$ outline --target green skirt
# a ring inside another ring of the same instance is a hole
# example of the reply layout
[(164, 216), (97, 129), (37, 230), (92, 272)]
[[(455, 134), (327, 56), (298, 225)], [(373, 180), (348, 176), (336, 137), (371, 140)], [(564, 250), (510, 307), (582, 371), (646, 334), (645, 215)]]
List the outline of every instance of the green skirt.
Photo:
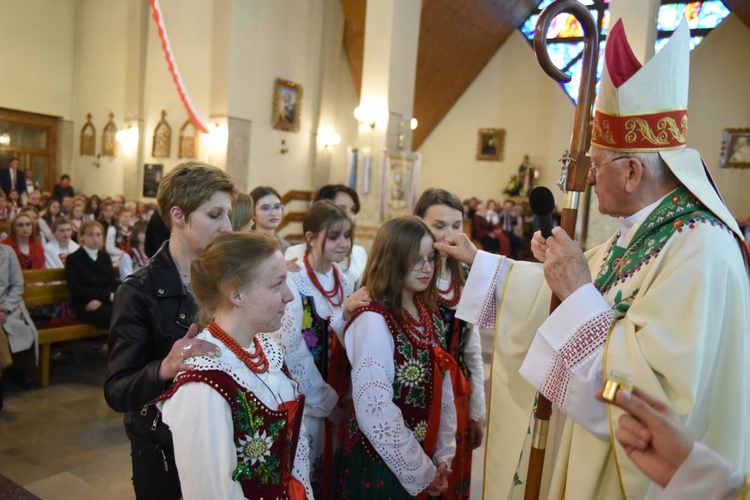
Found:
[(374, 458), (370, 456), (362, 443), (362, 438), (349, 449), (344, 443), (339, 450), (333, 476), (333, 497), (338, 499), (365, 500), (369, 499), (384, 500), (410, 499), (415, 498), (408, 494), (399, 481), (380, 457)]

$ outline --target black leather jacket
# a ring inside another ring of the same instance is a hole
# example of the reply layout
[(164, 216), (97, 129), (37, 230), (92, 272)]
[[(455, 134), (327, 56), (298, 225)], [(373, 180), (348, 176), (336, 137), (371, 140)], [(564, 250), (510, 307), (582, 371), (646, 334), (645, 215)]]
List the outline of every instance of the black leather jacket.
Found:
[(175, 341), (185, 335), (197, 312), (197, 306), (192, 296), (185, 292), (179, 273), (169, 252), (167, 240), (146, 266), (138, 270), (123, 281), (116, 293), (109, 335), (109, 353), (108, 372), (104, 387), (105, 398), (109, 406), (116, 411), (125, 413), (124, 422), (131, 441), (138, 442), (144, 447), (166, 443), (171, 440), (171, 434), (166, 425), (162, 423), (154, 404), (155, 400), (173, 381), (159, 382), (158, 375), (161, 361), (166, 357)]

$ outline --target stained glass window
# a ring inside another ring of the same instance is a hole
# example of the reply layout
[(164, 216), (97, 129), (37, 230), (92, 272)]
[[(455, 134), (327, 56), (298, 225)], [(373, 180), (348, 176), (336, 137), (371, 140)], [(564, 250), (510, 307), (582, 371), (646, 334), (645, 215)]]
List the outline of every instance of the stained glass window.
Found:
[[(730, 13), (720, 0), (707, 0), (690, 2), (675, 0), (661, 0), (661, 5), (658, 13), (656, 51), (660, 49), (678, 26), (683, 14), (687, 16), (691, 32), (691, 49), (696, 47), (710, 31), (718, 25)], [(577, 102), (582, 66), (583, 45), (581, 27), (574, 17), (567, 14), (562, 14), (553, 20), (547, 33), (550, 58), (558, 68), (572, 76), (571, 82), (561, 85), (573, 101)], [(603, 55), (610, 18), (609, 11), (609, 0), (578, 0), (587, 6), (596, 21), (600, 34), (600, 51), (597, 70), (597, 82), (601, 78)], [(543, 0), (519, 29), (531, 44), (541, 11), (555, 0)]]

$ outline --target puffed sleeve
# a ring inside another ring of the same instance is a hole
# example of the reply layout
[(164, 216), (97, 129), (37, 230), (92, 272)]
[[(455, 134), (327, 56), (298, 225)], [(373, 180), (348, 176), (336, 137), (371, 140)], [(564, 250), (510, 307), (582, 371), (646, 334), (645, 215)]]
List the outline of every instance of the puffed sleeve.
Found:
[(187, 383), (176, 391), (172, 397), (159, 405), (163, 414), (163, 421), (170, 427), (173, 439), (176, 463), (179, 471), (182, 491), (184, 499), (199, 499), (218, 498), (232, 500), (241, 500), (245, 498), (240, 483), (232, 479), (232, 474), (237, 466), (237, 453), (234, 445), (233, 424), (229, 405), (221, 395), (205, 383)]
[(283, 347), (285, 361), (292, 378), (299, 383), (299, 389), (305, 396), (306, 416), (323, 418), (329, 415), (338, 402), (338, 394), (322, 377), (316, 366), (312, 355), (302, 335), (303, 311), (302, 299), (292, 279), (286, 280), (295, 298), (287, 305), (280, 329), (272, 335)]

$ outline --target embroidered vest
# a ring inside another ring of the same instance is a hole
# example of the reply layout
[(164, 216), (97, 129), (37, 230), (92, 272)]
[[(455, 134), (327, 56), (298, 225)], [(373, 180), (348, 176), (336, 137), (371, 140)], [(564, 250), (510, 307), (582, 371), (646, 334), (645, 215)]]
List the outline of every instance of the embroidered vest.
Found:
[[(616, 236), (606, 256), (594, 283), (598, 291), (603, 295), (623, 285), (636, 273), (653, 259), (657, 259), (664, 246), (674, 234), (693, 228), (699, 223), (706, 223), (724, 228), (729, 231), (725, 224), (710, 212), (684, 187), (679, 187), (668, 196), (657, 206), (640, 226), (627, 248), (616, 246), (617, 238)], [(622, 290), (618, 290), (613, 300), (613, 308), (620, 318), (627, 313), (639, 290), (637, 288), (627, 292), (629, 296), (623, 297)]]
[(323, 379), (337, 391), (340, 398), (346, 390), (348, 376), (348, 364), (344, 348), (330, 329), (327, 320), (320, 317), (316, 310), (313, 297), (300, 293), (303, 308), (302, 331), (302, 336), (313, 357), (314, 362)]
[(221, 395), (230, 406), (232, 415), (234, 440), (237, 456), (237, 467), (232, 473), (232, 479), (240, 482), (244, 495), (248, 498), (287, 498), (289, 485), (299, 437), (304, 405), (304, 395), (299, 394), (296, 401), (285, 402), (278, 410), (271, 410), (250, 392), (243, 388), (228, 374), (219, 370), (194, 370), (181, 373), (175, 380), (171, 388), (161, 396), (159, 400), (169, 399), (182, 385), (192, 382), (198, 382), (207, 384)]
[[(369, 305), (359, 309), (353, 313), (348, 325), (363, 312), (370, 311), (383, 315), (394, 341), (394, 359), (395, 377), (392, 385), (394, 396), (393, 402), (401, 410), (406, 427), (412, 431), (424, 450), (429, 425), (431, 434), (437, 431), (440, 421), (430, 421), (430, 415), (433, 402), (433, 398), (436, 356), (431, 346), (436, 345), (444, 348), (444, 334), (441, 320), (433, 313), (433, 320), (437, 328), (437, 337), (431, 345), (420, 339), (416, 339), (402, 328), (392, 314), (379, 304), (373, 302)], [(380, 460), (379, 456), (367, 438), (358, 427), (355, 415), (350, 421), (343, 445), (348, 453), (360, 440), (371, 458)]]

